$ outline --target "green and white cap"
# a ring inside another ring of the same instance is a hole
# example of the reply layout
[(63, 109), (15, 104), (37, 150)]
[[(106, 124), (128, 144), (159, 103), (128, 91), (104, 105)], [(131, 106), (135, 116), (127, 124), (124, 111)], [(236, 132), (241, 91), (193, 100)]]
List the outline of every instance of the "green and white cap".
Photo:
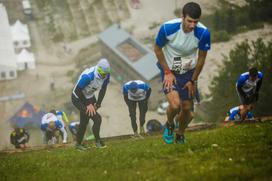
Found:
[(110, 72), (110, 65), (107, 59), (103, 58), (101, 59), (100, 59), (97, 65), (97, 70), (100, 75), (102, 75), (109, 74)]

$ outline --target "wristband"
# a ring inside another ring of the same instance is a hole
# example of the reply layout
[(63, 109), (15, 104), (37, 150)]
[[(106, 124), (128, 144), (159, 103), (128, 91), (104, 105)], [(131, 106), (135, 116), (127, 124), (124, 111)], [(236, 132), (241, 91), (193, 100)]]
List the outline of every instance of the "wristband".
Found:
[(167, 75), (172, 73), (171, 70), (167, 69), (168, 70), (164, 70), (164, 74)]

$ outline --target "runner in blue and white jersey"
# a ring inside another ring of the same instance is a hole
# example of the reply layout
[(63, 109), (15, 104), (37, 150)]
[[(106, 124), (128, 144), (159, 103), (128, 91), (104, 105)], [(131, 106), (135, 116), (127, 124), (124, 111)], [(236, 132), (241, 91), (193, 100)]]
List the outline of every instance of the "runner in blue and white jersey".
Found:
[(182, 13), (183, 15), (181, 19), (175, 19), (164, 23), (161, 27), (157, 36), (154, 50), (158, 60), (158, 64), (157, 64), (161, 71), (161, 75), (163, 83), (164, 92), (166, 95), (169, 105), (167, 112), (167, 126), (164, 132), (164, 141), (169, 144), (173, 143), (174, 139), (173, 131), (174, 129), (174, 124), (173, 120), (176, 115), (180, 113), (180, 125), (179, 130), (176, 135), (176, 143), (184, 143), (184, 133), (185, 129), (193, 118), (192, 107), (192, 100), (195, 95), (197, 80), (205, 62), (207, 52), (210, 48), (210, 31), (202, 24), (198, 21), (201, 15), (201, 8), (197, 3), (191, 2), (184, 5)]
[(243, 108), (241, 111), (241, 119), (244, 120), (246, 116), (246, 114), (253, 106), (257, 101), (259, 96), (259, 91), (261, 87), (263, 78), (263, 76), (262, 72), (258, 71), (257, 68), (253, 67), (254, 68), (250, 68), (249, 71), (242, 74), (240, 76), (236, 83), (236, 87), (237, 91), (240, 101), (243, 106)]
[(64, 126), (60, 120), (56, 117), (56, 115), (50, 112), (50, 113), (45, 114), (42, 118), (41, 122), (41, 126), (43, 141), (46, 145), (47, 144), (49, 140), (53, 137), (57, 130), (61, 131), (61, 132), (63, 139), (63, 143), (67, 143), (67, 136), (68, 138), (67, 132)]
[(69, 121), (65, 112), (63, 111), (61, 111), (53, 109), (51, 110), (50, 111), (50, 112), (56, 115), (59, 121), (63, 124), (65, 129), (66, 129), (66, 123), (69, 123)]
[[(242, 120), (241, 119), (241, 115), (240, 113), (243, 108), (243, 105), (239, 106), (237, 106), (231, 109), (230, 110), (228, 113), (228, 115), (225, 120), (225, 122), (232, 121), (244, 121)], [(246, 118), (245, 118), (246, 120), (250, 120), (254, 118), (253, 113), (250, 111), (249, 110), (246, 114)]]
[[(80, 120), (79, 129), (77, 135), (77, 139), (76, 148), (82, 150), (87, 150), (86, 146), (82, 144), (82, 142), (86, 129), (88, 123), (90, 118), (94, 121), (93, 128), (93, 133), (95, 137), (96, 141), (96, 145), (98, 148), (105, 147), (104, 143), (100, 140), (100, 128), (102, 120), (100, 115), (97, 111), (98, 108), (100, 108), (103, 99), (105, 95), (110, 78), (110, 66), (108, 60), (104, 59), (101, 59), (96, 66), (87, 69), (82, 72), (73, 90), (72, 95), (72, 102), (76, 108), (80, 111)], [(97, 100), (94, 93), (99, 90), (98, 98)]]
[(80, 123), (78, 122), (71, 122), (69, 125), (69, 129), (72, 134), (74, 139), (76, 138), (78, 132), (79, 126)]
[(140, 117), (139, 115), (140, 123), (140, 134), (144, 134), (145, 133), (144, 129), (145, 119), (146, 113), (148, 109), (148, 100), (150, 96), (151, 92), (151, 90), (150, 86), (146, 83), (140, 80), (135, 80), (127, 82), (123, 86), (123, 91), (124, 99), (127, 105), (129, 110), (129, 114), (131, 121), (132, 128), (134, 132), (134, 136), (138, 137), (138, 127), (136, 121), (136, 108), (138, 102)]

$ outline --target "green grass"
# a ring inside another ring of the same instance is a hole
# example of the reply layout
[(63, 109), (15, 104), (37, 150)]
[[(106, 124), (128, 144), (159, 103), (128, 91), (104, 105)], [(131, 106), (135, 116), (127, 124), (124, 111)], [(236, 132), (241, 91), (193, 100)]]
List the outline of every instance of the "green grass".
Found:
[(251, 124), (237, 125), (233, 127), (186, 133), (187, 143), (184, 145), (165, 145), (162, 141), (161, 136), (151, 136), (141, 140), (116, 140), (107, 142), (108, 147), (104, 149), (97, 149), (93, 148), (86, 152), (82, 152), (78, 151), (73, 148), (63, 148), (12, 154), (0, 154), (0, 170), (1, 180), (221, 180), (272, 180), (272, 123), (260, 123), (258, 124)]

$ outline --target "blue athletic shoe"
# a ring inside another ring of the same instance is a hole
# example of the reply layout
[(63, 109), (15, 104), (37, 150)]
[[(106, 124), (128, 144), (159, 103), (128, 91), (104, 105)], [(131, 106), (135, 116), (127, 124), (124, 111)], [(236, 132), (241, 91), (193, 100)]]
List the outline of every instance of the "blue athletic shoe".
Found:
[(173, 126), (169, 126), (167, 123), (166, 126), (164, 130), (163, 137), (164, 140), (166, 144), (173, 144), (174, 140), (174, 133), (173, 128), (174, 128)]

